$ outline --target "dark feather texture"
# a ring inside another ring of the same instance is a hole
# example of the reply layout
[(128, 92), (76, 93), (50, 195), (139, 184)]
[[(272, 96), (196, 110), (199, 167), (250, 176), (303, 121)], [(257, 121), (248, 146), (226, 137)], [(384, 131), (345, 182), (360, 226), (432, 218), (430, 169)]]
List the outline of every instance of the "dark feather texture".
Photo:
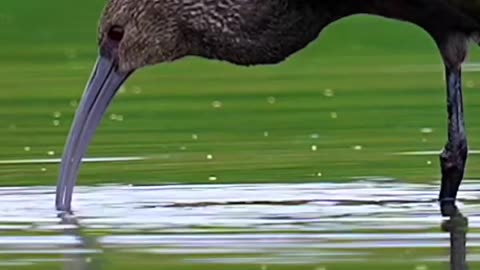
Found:
[(121, 70), (132, 70), (144, 66), (177, 59), (187, 55), (195, 55), (213, 59), (225, 60), (237, 64), (246, 65), (278, 63), (316, 39), (323, 28), (337, 20), (350, 15), (363, 13), (382, 16), (414, 23), (429, 32), (439, 44), (451, 32), (461, 33), (467, 38), (474, 35), (480, 27), (468, 8), (475, 0), (443, 0), (323, 0), (111, 0), (105, 10), (100, 27), (100, 44), (109, 49), (107, 35), (112, 26), (119, 26), (125, 28), (125, 36), (118, 46), (116, 57)]

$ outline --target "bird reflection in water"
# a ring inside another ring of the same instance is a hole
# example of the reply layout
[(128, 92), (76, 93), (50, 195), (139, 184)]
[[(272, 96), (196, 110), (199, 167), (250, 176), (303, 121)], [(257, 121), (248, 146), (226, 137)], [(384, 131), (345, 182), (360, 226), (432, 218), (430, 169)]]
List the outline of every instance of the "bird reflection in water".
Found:
[(97, 252), (96, 245), (97, 239), (93, 238), (89, 238), (83, 231), (81, 226), (77, 219), (74, 215), (63, 213), (59, 215), (61, 225), (65, 236), (70, 236), (74, 237), (78, 240), (79, 244), (73, 247), (76, 252), (65, 252), (65, 261), (63, 269), (66, 270), (98, 270), (102, 269), (99, 260), (101, 252)]
[(443, 231), (450, 233), (450, 270), (467, 270), (468, 266), (466, 258), (467, 251), (466, 246), (467, 233), (468, 229), (468, 218), (464, 216), (460, 211), (456, 211), (448, 220), (444, 220), (441, 226)]
[[(74, 237), (78, 240), (78, 244), (73, 248), (79, 252), (65, 252), (65, 259), (64, 270), (98, 270), (102, 269), (101, 255), (102, 253), (98, 245), (98, 239), (89, 237), (84, 233), (80, 224), (75, 216), (71, 214), (62, 214), (59, 216), (61, 219), (60, 224), (65, 235)], [(450, 270), (468, 270), (466, 241), (467, 243), (468, 219), (458, 210), (447, 219), (442, 221), (441, 226), (442, 231), (450, 234), (450, 246), (449, 250), (450, 262)]]

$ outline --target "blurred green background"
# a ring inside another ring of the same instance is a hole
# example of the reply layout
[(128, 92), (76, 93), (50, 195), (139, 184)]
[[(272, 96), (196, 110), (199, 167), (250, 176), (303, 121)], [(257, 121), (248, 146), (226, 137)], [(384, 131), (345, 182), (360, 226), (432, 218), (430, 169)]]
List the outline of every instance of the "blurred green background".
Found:
[[(446, 139), (446, 112), (443, 68), (435, 46), (430, 38), (416, 27), (375, 17), (357, 16), (339, 21), (322, 33), (321, 37), (307, 48), (280, 65), (246, 68), (194, 58), (139, 71), (130, 79), (109, 110), (90, 148), (88, 157), (139, 156), (150, 158), (139, 162), (84, 164), (79, 184), (114, 183), (146, 184), (177, 183), (224, 183), (334, 181), (350, 181), (353, 177), (370, 176), (385, 176), (407, 181), (432, 181), (439, 178), (438, 156), (401, 156), (391, 154), (396, 152), (440, 150)], [(96, 24), (105, 1), (75, 1), (71, 0), (27, 1), (2, 1), (0, 12), (0, 131), (1, 144), (0, 160), (59, 158), (78, 102), (96, 57)], [(50, 185), (56, 182), (58, 165), (0, 165), (0, 185)], [(478, 66), (468, 65), (465, 76), (466, 116), (471, 148), (479, 146), (480, 125), (479, 112), (480, 94), (477, 90), (479, 81), (473, 72)], [(478, 157), (471, 155), (466, 177), (475, 178), (479, 176)], [(476, 48), (470, 58), (471, 62), (480, 59)]]

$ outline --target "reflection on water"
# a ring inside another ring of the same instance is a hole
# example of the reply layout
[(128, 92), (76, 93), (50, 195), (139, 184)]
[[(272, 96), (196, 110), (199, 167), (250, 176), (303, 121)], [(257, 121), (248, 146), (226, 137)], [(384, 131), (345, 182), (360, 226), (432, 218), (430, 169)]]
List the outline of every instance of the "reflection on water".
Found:
[[(118, 269), (101, 262), (119, 252), (126, 257), (147, 256), (152, 264), (185, 265), (260, 265), (264, 266), (293, 265), (313, 265), (319, 268), (337, 264), (400, 265), (407, 262), (412, 268), (398, 269), (426, 269), (430, 266), (447, 265), (450, 260), (447, 253), (449, 247), (453, 244), (451, 265), (454, 270), (465, 269), (466, 218), (459, 216), (445, 222), (440, 216), (437, 201), (437, 184), (407, 184), (385, 180), (373, 180), (350, 183), (233, 185), (155, 186), (142, 187), (122, 186), (82, 187), (77, 188), (74, 204), (75, 216), (59, 216), (53, 209), (54, 187), (30, 187), (0, 188), (0, 267), (28, 266), (55, 265), (63, 265), (65, 269)], [(479, 207), (480, 184), (475, 181), (465, 181), (459, 196), (462, 200), (459, 205), (465, 215), (469, 216), (468, 253), (468, 263), (480, 262), (480, 233), (476, 233), (480, 225)], [(126, 261), (121, 269), (130, 269)], [(440, 231), (442, 221), (445, 232)]]
[(467, 270), (466, 253), (466, 235), (468, 227), (468, 219), (464, 217), (461, 213), (458, 213), (442, 223), (442, 227), (445, 231), (450, 233), (450, 268), (453, 270)]

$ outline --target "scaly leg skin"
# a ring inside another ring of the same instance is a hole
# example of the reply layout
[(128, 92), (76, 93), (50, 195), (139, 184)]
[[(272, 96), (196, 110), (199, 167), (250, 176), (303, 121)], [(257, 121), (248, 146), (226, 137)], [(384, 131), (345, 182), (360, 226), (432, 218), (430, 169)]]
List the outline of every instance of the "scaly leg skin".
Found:
[(442, 177), (440, 194), (439, 199), (440, 200), (441, 212), (443, 216), (454, 216), (458, 211), (455, 203), (459, 187), (463, 178), (468, 152), (467, 138), (465, 130), (463, 112), (462, 83), (460, 64), (457, 68), (446, 67), (448, 116), (448, 141), (440, 157)]

